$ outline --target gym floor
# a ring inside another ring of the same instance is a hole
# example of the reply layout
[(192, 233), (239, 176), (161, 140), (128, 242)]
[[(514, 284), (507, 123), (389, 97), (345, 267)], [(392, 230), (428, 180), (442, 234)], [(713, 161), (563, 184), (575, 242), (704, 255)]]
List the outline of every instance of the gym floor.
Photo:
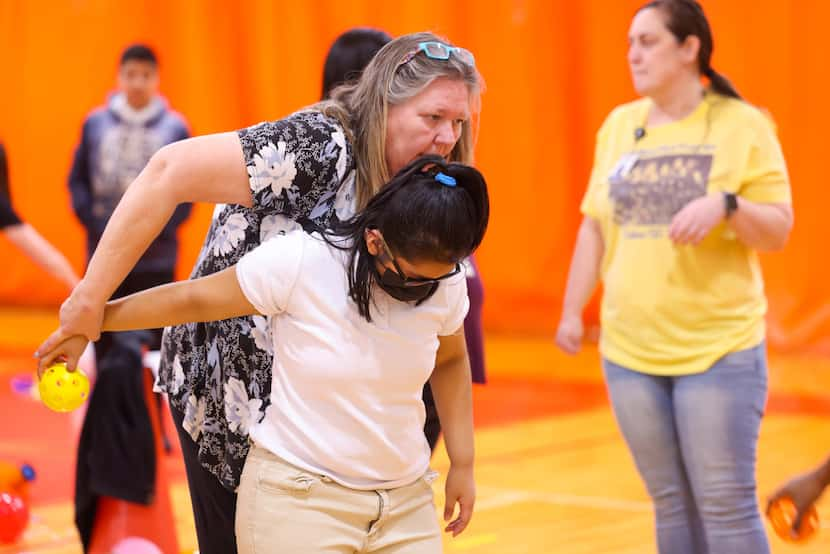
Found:
[[(610, 412), (600, 371), (596, 348), (588, 347), (575, 358), (558, 353), (549, 339), (489, 337), (486, 346), (490, 383), (474, 388), (476, 428), (478, 496), (475, 515), (469, 528), (460, 537), (445, 539), (445, 551), (490, 554), (548, 553), (639, 554), (655, 552), (650, 504)], [(31, 489), (31, 522), (19, 543), (0, 547), (0, 553), (77, 554), (82, 552), (74, 529), (72, 499), (76, 445), (81, 413), (60, 414), (51, 412), (19, 388), (35, 367), (31, 352), (56, 324), (54, 312), (2, 308), (0, 320), (0, 461), (32, 463), (38, 475)], [(760, 500), (791, 475), (811, 467), (830, 453), (830, 360), (808, 355), (770, 355), (770, 390), (767, 413), (761, 432), (758, 474)], [(194, 551), (196, 543), (184, 472), (177, 448), (161, 464), (167, 474), (181, 553)], [(806, 544), (786, 544), (770, 533), (774, 554), (830, 552), (830, 500), (818, 505), (823, 530)], [(441, 444), (432, 466), (445, 475), (449, 462)], [(443, 481), (435, 482), (436, 504), (443, 509)], [(168, 417), (164, 424), (176, 447), (172, 423)]]

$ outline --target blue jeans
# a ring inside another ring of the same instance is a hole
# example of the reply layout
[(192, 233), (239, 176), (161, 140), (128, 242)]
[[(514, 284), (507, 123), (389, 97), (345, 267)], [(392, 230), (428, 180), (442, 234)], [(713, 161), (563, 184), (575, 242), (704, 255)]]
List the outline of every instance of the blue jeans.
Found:
[(765, 344), (728, 354), (703, 373), (673, 377), (649, 375), (627, 369), (603, 359), (604, 372), (616, 419), (654, 504), (658, 549), (661, 554), (768, 554), (770, 550), (757, 502), (755, 474), (757, 443), (767, 392), (767, 369)]

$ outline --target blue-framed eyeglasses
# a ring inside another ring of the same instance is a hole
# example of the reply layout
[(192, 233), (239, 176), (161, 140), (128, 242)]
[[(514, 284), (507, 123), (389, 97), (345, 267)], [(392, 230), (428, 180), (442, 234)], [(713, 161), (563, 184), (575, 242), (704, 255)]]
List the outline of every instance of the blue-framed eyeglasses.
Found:
[(398, 67), (404, 65), (413, 59), (418, 53), (423, 52), (429, 59), (444, 60), (448, 60), (450, 55), (454, 55), (464, 63), (474, 67), (475, 65), (475, 58), (471, 52), (463, 48), (452, 46), (436, 41), (428, 41), (418, 43), (418, 48), (407, 54), (398, 65)]

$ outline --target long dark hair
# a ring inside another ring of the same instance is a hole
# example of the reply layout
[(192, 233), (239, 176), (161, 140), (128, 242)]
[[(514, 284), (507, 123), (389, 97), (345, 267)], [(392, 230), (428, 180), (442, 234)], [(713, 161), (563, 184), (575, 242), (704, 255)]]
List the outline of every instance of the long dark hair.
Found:
[(10, 205), (11, 201), (7, 159), (6, 153), (4, 145), (0, 142), (0, 201), (3, 201)]
[(324, 65), (321, 99), (327, 99), (335, 87), (349, 81), (358, 79), (363, 70), (376, 53), (386, 44), (392, 40), (392, 36), (381, 30), (366, 28), (355, 28), (341, 34), (332, 44), (328, 52)]
[(711, 59), (714, 47), (713, 36), (710, 25), (701, 5), (695, 0), (652, 0), (641, 7), (637, 12), (650, 8), (658, 8), (666, 17), (666, 26), (675, 37), (678, 42), (682, 43), (689, 35), (698, 37), (700, 44), (698, 55), (698, 71), (709, 79), (711, 90), (716, 93), (738, 99), (743, 99), (728, 79), (723, 75), (714, 70), (711, 65)]
[[(378, 229), (394, 254), (410, 261), (432, 261), (450, 264), (460, 262), (474, 251), (483, 239), (489, 221), (489, 200), (486, 183), (480, 172), (473, 167), (458, 163), (448, 163), (439, 156), (425, 156), (414, 161), (404, 168), (367, 204), (366, 208), (349, 220), (335, 224), (322, 235), (330, 245), (349, 251), (348, 278), (349, 296), (357, 304), (360, 315), (371, 321), (370, 310), (375, 258), (368, 252), (365, 236), (366, 229)], [(455, 179), (456, 186), (447, 186), (435, 178), (439, 172)]]

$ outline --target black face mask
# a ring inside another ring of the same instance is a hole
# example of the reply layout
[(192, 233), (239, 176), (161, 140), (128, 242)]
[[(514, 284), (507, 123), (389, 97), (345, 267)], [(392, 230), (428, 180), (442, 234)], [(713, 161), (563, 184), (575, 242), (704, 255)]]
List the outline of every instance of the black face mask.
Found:
[(378, 285), (388, 294), (397, 300), (405, 302), (415, 302), (416, 306), (427, 300), (435, 293), (439, 285), (439, 282), (430, 282), (425, 284), (405, 286), (399, 274), (385, 267), (382, 275), (373, 267)]

